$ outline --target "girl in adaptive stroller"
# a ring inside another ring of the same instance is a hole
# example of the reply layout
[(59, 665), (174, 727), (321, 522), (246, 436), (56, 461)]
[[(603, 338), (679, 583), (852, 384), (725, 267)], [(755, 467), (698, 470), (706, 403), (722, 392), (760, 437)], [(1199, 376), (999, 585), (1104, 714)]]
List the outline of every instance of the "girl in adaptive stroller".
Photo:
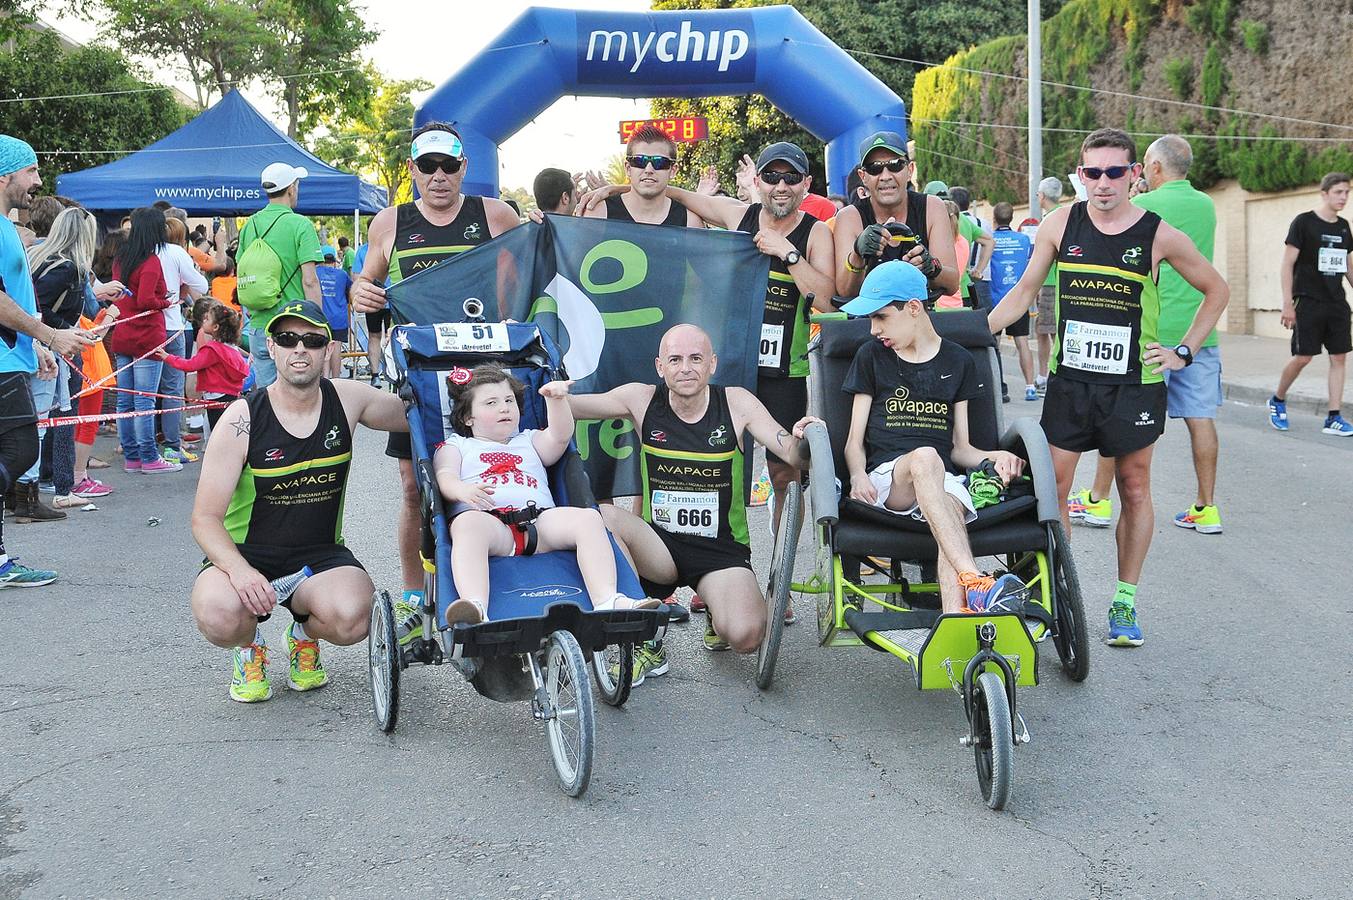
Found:
[(452, 577), (460, 597), (447, 609), (447, 624), (476, 624), (487, 618), (488, 557), (522, 555), (559, 550), (576, 550), (579, 566), (594, 609), (657, 608), (659, 600), (629, 598), (616, 592), (616, 568), (610, 540), (599, 512), (594, 508), (556, 507), (544, 471), (564, 454), (574, 434), (574, 419), (566, 399), (572, 381), (554, 381), (541, 386), (549, 423), (547, 429), (519, 431), (524, 386), (498, 365), (486, 364), (471, 369), (455, 368), (447, 376), (454, 434), (436, 450), (433, 465), (442, 496), (451, 503)]

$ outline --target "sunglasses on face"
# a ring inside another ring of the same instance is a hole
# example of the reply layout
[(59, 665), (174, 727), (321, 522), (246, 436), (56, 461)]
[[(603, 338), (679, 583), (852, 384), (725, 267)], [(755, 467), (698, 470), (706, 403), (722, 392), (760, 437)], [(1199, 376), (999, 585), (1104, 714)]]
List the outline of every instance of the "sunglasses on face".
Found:
[(800, 184), (803, 180), (805, 176), (801, 173), (793, 171), (786, 172), (770, 170), (759, 173), (759, 177), (765, 184), (773, 186), (782, 183), (791, 186)]
[(286, 349), (291, 349), (300, 344), (309, 350), (317, 350), (325, 347), (330, 343), (330, 338), (320, 333), (307, 332), (303, 334), (290, 331), (280, 331), (272, 334), (273, 341), (279, 346)]
[(889, 172), (898, 173), (902, 171), (909, 163), (908, 159), (902, 157), (899, 157), (887, 160), (878, 160), (862, 164), (861, 168), (870, 175), (877, 176), (881, 174), (886, 168)]
[(1122, 178), (1130, 172), (1135, 164), (1107, 167), (1091, 167), (1081, 166), (1080, 170), (1083, 180), (1093, 182), (1106, 175), (1112, 180), (1116, 180)]
[(425, 175), (431, 175), (439, 169), (446, 174), (450, 175), (459, 172), (463, 164), (463, 159), (455, 157), (446, 157), (439, 160), (426, 157), (415, 160), (416, 167)]
[(633, 155), (627, 157), (627, 164), (636, 169), (643, 169), (650, 165), (656, 171), (669, 170), (674, 164), (674, 159), (659, 155)]

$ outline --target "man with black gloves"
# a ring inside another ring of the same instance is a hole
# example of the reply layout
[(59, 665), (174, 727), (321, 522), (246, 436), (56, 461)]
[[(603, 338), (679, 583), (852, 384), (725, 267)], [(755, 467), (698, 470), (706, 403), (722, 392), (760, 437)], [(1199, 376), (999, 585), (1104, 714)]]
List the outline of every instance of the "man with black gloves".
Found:
[(863, 186), (869, 190), (869, 197), (858, 199), (838, 213), (834, 230), (835, 256), (843, 262), (836, 275), (837, 295), (849, 298), (857, 295), (866, 272), (883, 261), (900, 258), (914, 265), (925, 275), (932, 295), (957, 292), (960, 278), (948, 213), (942, 200), (910, 190), (915, 165), (906, 152), (904, 139), (896, 132), (878, 132), (865, 140), (860, 149), (861, 162), (858, 170)]

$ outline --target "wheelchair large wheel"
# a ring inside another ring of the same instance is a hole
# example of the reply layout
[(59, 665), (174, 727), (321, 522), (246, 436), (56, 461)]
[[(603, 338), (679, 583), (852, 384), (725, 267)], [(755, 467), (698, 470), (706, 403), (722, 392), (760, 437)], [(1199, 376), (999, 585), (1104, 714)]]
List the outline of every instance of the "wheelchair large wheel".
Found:
[(630, 695), (633, 682), (634, 646), (630, 642), (608, 646), (600, 650), (594, 651), (591, 658), (592, 673), (603, 701), (612, 707), (622, 707)]
[(1085, 681), (1089, 671), (1089, 646), (1088, 629), (1078, 576), (1067, 539), (1061, 523), (1052, 524), (1053, 551), (1050, 563), (1054, 584), (1055, 603), (1053, 640), (1065, 674), (1075, 682)]
[(801, 483), (793, 480), (786, 491), (785, 508), (775, 539), (771, 563), (771, 571), (766, 590), (766, 604), (767, 618), (764, 637), (758, 649), (756, 680), (759, 689), (767, 689), (772, 682), (784, 627), (784, 616), (789, 600), (797, 543), (803, 517)]
[(585, 791), (589, 782), (593, 761), (595, 726), (591, 687), (588, 681), (587, 665), (577, 639), (567, 631), (555, 631), (550, 636), (545, 651), (544, 678), (549, 707), (546, 723), (548, 742), (561, 789), (570, 796), (577, 797)]
[(396, 726), (399, 708), (400, 651), (398, 643), (392, 603), (388, 592), (382, 590), (375, 593), (371, 608), (368, 641), (369, 659), (369, 680), (372, 694), (374, 715), (379, 728), (389, 734)]
[(973, 690), (972, 707), (972, 732), (975, 739), (974, 748), (979, 785), (984, 799), (992, 810), (1004, 809), (1011, 793), (1013, 770), (1013, 753), (1012, 720), (1004, 684), (999, 676), (993, 672), (984, 672), (979, 675)]

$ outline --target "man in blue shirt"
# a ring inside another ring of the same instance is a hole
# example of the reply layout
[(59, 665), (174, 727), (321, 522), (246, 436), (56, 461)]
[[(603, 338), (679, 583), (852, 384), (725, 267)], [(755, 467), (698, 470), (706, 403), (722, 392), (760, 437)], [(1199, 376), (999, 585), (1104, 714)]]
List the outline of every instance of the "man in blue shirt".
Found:
[[(1011, 203), (1001, 202), (993, 208), (993, 217), (996, 227), (993, 233), (994, 246), (990, 264), (990, 290), (993, 309), (999, 302), (1011, 290), (1023, 275), (1032, 253), (1032, 242), (1028, 236), (1011, 228), (1013, 209)], [(1033, 357), (1029, 342), (1030, 314), (1026, 311), (1021, 318), (1003, 331), (1015, 341), (1021, 369), (1026, 383), (1024, 398), (1027, 402), (1038, 400), (1034, 377)]]
[(349, 335), (349, 319), (348, 292), (352, 283), (349, 274), (341, 268), (338, 253), (333, 246), (327, 245), (322, 248), (324, 262), (316, 267), (316, 274), (320, 281), (323, 310), (332, 335), (326, 360), (327, 372), (330, 378), (338, 377), (341, 371), (342, 355), (346, 348)]
[[(8, 215), (14, 209), (28, 209), (41, 183), (35, 152), (26, 142), (7, 135), (0, 135), (0, 493), (7, 492), (19, 477), (39, 459), (37, 416), (29, 383), (31, 376), (48, 379), (56, 378), (57, 370), (52, 350), (68, 358), (79, 353), (82, 348), (92, 343), (92, 336), (80, 329), (56, 329), (43, 323), (38, 315), (33, 283), (22, 241)], [(4, 551), (2, 523), (0, 527), (0, 587), (34, 587), (53, 583), (58, 574), (21, 565)]]

